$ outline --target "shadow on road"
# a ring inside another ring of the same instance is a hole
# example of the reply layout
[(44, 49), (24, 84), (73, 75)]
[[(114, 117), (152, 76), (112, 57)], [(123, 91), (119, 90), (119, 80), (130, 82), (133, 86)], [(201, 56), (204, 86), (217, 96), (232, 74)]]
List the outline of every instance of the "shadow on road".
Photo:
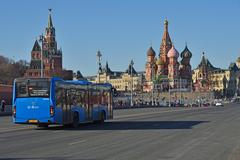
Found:
[(67, 130), (71, 131), (82, 130), (82, 131), (87, 130), (149, 130), (168, 129), (192, 129), (194, 125), (195, 126), (199, 124), (208, 122), (210, 121), (118, 121), (114, 122), (106, 122), (102, 124), (96, 124), (92, 123), (86, 124), (80, 124), (78, 128), (72, 128), (68, 126), (54, 126), (47, 128), (43, 128), (43, 130)]
[[(57, 157), (53, 157), (47, 158), (43, 157), (35, 158), (31, 157), (29, 158), (23, 157), (25, 158), (0, 158), (0, 160), (67, 160), (72, 158)], [(78, 159), (81, 160), (87, 160), (85, 159)]]

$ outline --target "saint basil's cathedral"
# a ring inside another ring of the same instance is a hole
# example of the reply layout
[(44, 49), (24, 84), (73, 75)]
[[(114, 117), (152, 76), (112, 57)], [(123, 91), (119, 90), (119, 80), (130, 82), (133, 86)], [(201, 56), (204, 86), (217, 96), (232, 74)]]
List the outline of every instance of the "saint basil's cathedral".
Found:
[[(187, 91), (191, 90), (192, 84), (192, 72), (190, 62), (191, 56), (192, 58), (192, 53), (191, 53), (186, 45), (184, 50), (180, 54), (174, 46), (169, 35), (168, 28), (168, 22), (169, 21), (165, 20), (164, 25), (164, 31), (160, 48), (159, 56), (157, 58), (155, 52), (152, 46), (148, 49), (147, 54), (147, 60), (145, 68), (145, 72), (146, 72), (145, 76), (146, 82), (144, 85), (144, 91), (150, 92), (153, 88), (162, 91), (167, 91), (170, 89), (178, 89), (180, 88)], [(182, 58), (179, 62), (178, 60), (179, 56)]]

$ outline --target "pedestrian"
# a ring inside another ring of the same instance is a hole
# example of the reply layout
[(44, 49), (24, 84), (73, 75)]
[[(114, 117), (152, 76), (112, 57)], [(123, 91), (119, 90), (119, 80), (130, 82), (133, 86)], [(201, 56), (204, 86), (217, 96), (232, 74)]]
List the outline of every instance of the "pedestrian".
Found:
[(4, 112), (5, 111), (5, 107), (6, 103), (5, 100), (2, 100), (1, 103), (1, 111)]

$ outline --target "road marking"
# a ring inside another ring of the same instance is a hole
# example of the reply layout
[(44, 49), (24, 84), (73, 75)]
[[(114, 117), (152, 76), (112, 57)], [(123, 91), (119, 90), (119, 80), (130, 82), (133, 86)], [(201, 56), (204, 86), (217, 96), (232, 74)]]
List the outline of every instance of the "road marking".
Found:
[(63, 131), (61, 130), (57, 130), (53, 131), (53, 133), (58, 133)]
[[(205, 108), (193, 108), (195, 109), (191, 108), (189, 109), (188, 107), (187, 109), (175, 110), (160, 111), (156, 112), (157, 111), (152, 112), (142, 113), (133, 114), (120, 116), (114, 116), (114, 119), (128, 118), (133, 117), (140, 116), (149, 115), (163, 113), (177, 112), (184, 111), (198, 110), (203, 109), (207, 109)], [(210, 108), (209, 106), (208, 108)]]
[(69, 145), (73, 145), (86, 142), (88, 140), (80, 140), (82, 141), (78, 141), (67, 144)]

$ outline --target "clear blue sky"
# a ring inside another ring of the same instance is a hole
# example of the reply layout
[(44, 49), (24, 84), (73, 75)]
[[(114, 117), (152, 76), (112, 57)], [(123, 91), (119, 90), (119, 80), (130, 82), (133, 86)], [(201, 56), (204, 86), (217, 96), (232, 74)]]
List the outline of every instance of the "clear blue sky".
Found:
[(52, 8), (52, 12), (53, 23), (56, 29), (58, 45), (62, 47), (64, 57), (63, 62), (64, 68), (76, 70), (80, 70), (85, 76), (97, 73), (96, 54), (97, 49), (100, 49), (103, 55), (103, 62), (108, 61), (112, 70), (125, 70), (132, 58), (135, 62), (134, 66), (138, 72), (144, 70), (146, 59), (146, 53), (151, 43), (156, 52), (159, 52), (159, 47), (161, 42), (163, 31), (163, 22), (166, 17), (169, 22), (169, 32), (176, 49), (180, 52), (184, 49), (186, 41), (193, 55), (191, 62), (194, 69), (197, 66), (204, 50), (207, 57), (215, 67), (227, 68), (232, 61), (235, 61), (240, 54), (240, 0), (201, 0), (197, 1), (189, 0), (111, 0), (45, 0), (38, 1), (30, 0), (1, 0), (0, 9), (0, 54), (16, 60), (23, 59), (30, 60), (30, 53), (36, 37), (43, 32), (47, 24), (48, 8)]

